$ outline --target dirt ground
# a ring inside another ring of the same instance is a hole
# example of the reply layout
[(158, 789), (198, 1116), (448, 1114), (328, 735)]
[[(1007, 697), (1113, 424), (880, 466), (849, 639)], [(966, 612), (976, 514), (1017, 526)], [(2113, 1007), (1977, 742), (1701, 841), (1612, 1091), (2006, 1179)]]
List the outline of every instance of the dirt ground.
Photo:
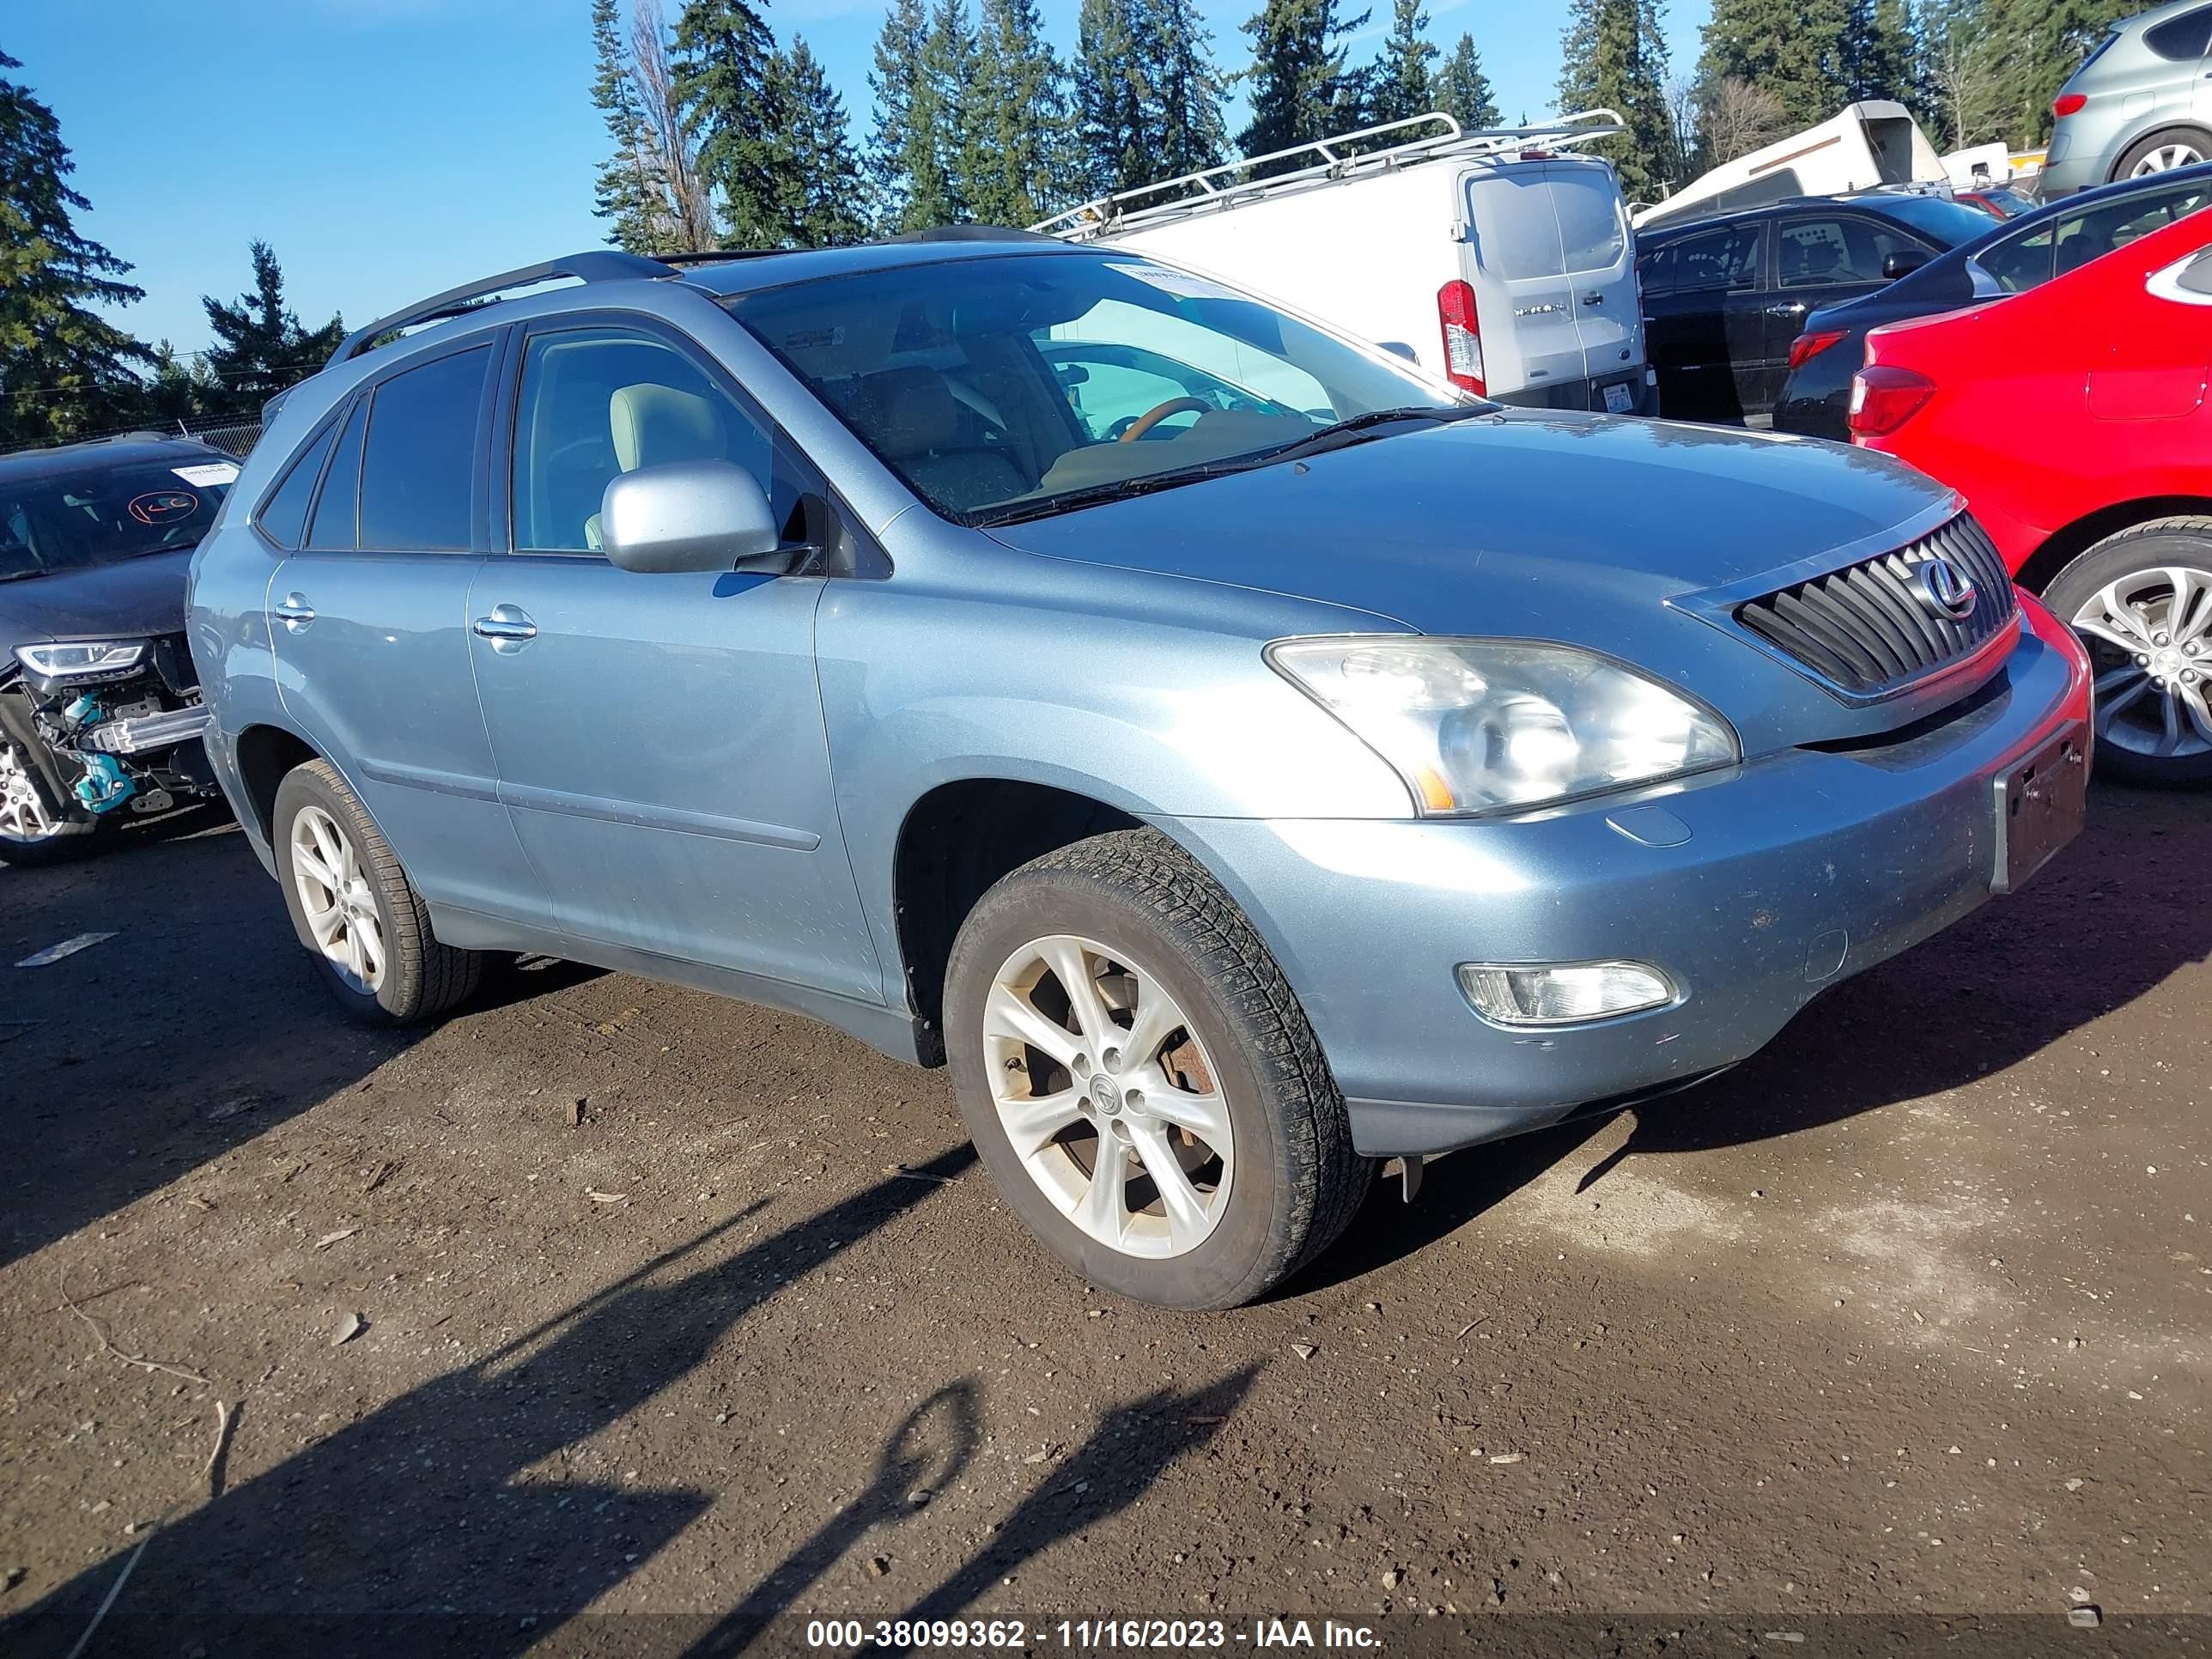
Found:
[[(943, 1073), (908, 1071), (806, 1022), (559, 963), (519, 969), (475, 1010), (428, 1033), (363, 1035), (326, 1008), (259, 866), (228, 825), (145, 826), (102, 860), (54, 872), (0, 870), (0, 1652), (67, 1655), (127, 1569), (88, 1653), (800, 1651), (817, 1620), (999, 1620), (1005, 1649), (1100, 1650), (1133, 1642), (1059, 1621), (1161, 1617), (1230, 1650), (1332, 1619), (1395, 1651), (2203, 1653), (2212, 1641), (2211, 826), (2203, 799), (2098, 790), (2090, 832), (2028, 890), (1818, 1002), (1755, 1062), (1653, 1109), (1469, 1153), (1436, 1166), (1411, 1207), (1381, 1188), (1347, 1243), (1272, 1302), (1233, 1314), (1177, 1317), (1090, 1294), (1024, 1239), (961, 1139)], [(46, 968), (5, 965), (88, 929), (117, 936)]]

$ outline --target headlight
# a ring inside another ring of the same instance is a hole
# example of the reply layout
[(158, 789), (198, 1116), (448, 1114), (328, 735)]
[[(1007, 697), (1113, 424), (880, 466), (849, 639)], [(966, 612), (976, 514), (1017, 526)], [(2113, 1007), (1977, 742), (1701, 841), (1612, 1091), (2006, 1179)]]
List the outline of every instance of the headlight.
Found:
[(1328, 708), (1400, 772), (1425, 817), (1520, 809), (1732, 763), (1741, 757), (1734, 732), (1718, 715), (1646, 676), (1590, 652), (1554, 644), (1390, 636), (1298, 639), (1274, 642), (1265, 653), (1273, 666)]
[(26, 670), (43, 679), (64, 682), (106, 680), (124, 678), (137, 669), (148, 648), (145, 641), (107, 641), (31, 645), (17, 647), (15, 655)]

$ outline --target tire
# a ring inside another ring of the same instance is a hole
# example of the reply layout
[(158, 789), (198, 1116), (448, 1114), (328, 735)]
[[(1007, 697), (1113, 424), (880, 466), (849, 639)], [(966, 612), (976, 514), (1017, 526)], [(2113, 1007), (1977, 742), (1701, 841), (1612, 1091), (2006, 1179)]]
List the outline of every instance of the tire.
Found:
[[(2098, 687), (2096, 766), (2101, 775), (2134, 784), (2172, 788), (2212, 786), (2212, 518), (2190, 517), (2156, 520), (2116, 533), (2075, 557), (2047, 586), (2042, 597), (2051, 611), (2076, 631), (2092, 654)], [(2177, 629), (2172, 608), (2179, 585), (2191, 589)]]
[(2152, 132), (2128, 149), (2123, 155), (2112, 176), (2115, 182), (2136, 176), (2139, 169), (2148, 173), (2212, 160), (2212, 139), (2197, 129), (2187, 127), (2170, 127)]
[[(1091, 1281), (1136, 1300), (1180, 1310), (1225, 1309), (1255, 1299), (1337, 1240), (1373, 1183), (1374, 1164), (1354, 1152), (1346, 1106), (1303, 1010), (1267, 947), (1231, 899), (1194, 860), (1158, 831), (1132, 829), (1078, 842), (1021, 866), (990, 888), (963, 922), (950, 957), (945, 994), (947, 1048), (961, 1114), (1006, 1204), (1059, 1260)], [(1091, 980), (1093, 1015), (1120, 1023), (1098, 1043), (1078, 1034), (1086, 1022), (1068, 1006), (1058, 970), (1018, 990), (1030, 971), (1048, 972), (1048, 957)], [(1146, 1054), (1121, 1054), (1113, 1039), (1143, 1022), (1162, 1022)], [(1128, 1161), (1105, 1188), (1087, 1177), (1110, 1139)], [(1151, 1172), (1164, 1151), (1185, 1170), (1179, 1206)], [(1060, 1138), (1038, 1144), (1035, 1125), (1066, 1115)], [(1022, 1152), (1013, 1140), (1033, 1109)]]
[(21, 867), (45, 867), (73, 861), (95, 850), (106, 819), (70, 804), (57, 814), (49, 804), (51, 793), (36, 763), (24, 751), (21, 742), (0, 731), (0, 861)]
[[(390, 847), (354, 793), (333, 767), (319, 760), (301, 764), (283, 778), (276, 795), (272, 842), (288, 913), (326, 986), (348, 1017), (366, 1025), (389, 1026), (428, 1021), (463, 1001), (476, 991), (483, 972), (483, 954), (443, 945), (432, 932), (427, 907), (408, 880)], [(337, 857), (318, 866), (341, 877), (340, 887), (313, 880), (304, 835), (319, 859), (336, 836)], [(339, 918), (327, 948), (316, 930), (335, 913)], [(310, 890), (337, 902), (311, 915)]]

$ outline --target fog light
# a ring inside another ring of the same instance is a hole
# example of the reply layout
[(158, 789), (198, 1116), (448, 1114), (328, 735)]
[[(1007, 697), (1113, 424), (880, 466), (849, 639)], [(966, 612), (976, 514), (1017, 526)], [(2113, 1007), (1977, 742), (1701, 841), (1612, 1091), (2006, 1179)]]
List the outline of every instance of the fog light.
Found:
[(1658, 969), (1629, 961), (1566, 964), (1461, 964), (1456, 972), (1465, 993), (1483, 1017), (1503, 1025), (1529, 1026), (1572, 1024), (1615, 1018), (1671, 1003), (1678, 995), (1671, 981)]

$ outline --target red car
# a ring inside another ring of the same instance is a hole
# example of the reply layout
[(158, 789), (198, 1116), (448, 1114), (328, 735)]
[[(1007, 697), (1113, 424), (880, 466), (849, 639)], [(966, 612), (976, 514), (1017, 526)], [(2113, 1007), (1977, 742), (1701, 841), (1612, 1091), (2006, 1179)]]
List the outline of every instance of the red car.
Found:
[(2212, 210), (2200, 210), (2032, 290), (1960, 311), (1874, 329), (1851, 396), (1850, 422), (1856, 444), (1901, 458), (1960, 490), (2001, 549), (2020, 586), (2037, 593), (2084, 639), (2094, 660), (2100, 763), (2128, 781), (2167, 784), (2212, 784), (2212, 410), (2206, 384), (2212, 361)]

